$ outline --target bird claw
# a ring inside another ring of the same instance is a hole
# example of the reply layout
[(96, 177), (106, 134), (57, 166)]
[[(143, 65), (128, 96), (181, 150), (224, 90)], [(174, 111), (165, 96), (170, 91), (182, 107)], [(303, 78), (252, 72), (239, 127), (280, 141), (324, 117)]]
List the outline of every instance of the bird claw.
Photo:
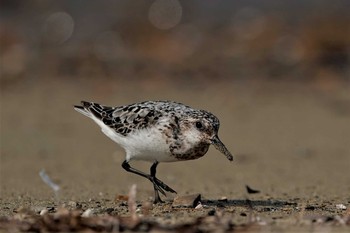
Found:
[(165, 196), (166, 196), (166, 194), (164, 190), (156, 184), (154, 184), (154, 188)]
[(178, 193), (160, 180), (155, 177), (155, 181), (156, 185), (157, 185), (163, 189), (168, 192), (174, 193)]
[(164, 183), (162, 181), (155, 177), (153, 177), (152, 176), (151, 181), (154, 185), (155, 189), (160, 192), (165, 196), (166, 196), (166, 195), (165, 191), (173, 193), (177, 193), (177, 192)]

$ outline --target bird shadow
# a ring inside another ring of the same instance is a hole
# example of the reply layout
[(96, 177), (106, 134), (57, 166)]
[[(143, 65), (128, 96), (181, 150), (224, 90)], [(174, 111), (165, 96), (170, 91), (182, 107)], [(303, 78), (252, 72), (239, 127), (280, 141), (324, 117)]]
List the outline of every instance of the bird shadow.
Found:
[(222, 199), (224, 200), (202, 199), (201, 203), (208, 206), (223, 207), (246, 207), (250, 208), (259, 207), (267, 207), (280, 208), (288, 206), (293, 207), (293, 206), (297, 206), (297, 203), (280, 200), (256, 200), (244, 199), (238, 200)]

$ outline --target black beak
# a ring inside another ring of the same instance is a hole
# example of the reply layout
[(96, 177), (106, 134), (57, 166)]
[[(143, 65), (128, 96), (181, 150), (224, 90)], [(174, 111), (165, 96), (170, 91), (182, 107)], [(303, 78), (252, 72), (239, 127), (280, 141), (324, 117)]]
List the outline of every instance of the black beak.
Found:
[(211, 141), (215, 148), (225, 155), (226, 156), (228, 160), (232, 161), (233, 160), (233, 156), (228, 150), (225, 146), (220, 140), (218, 136), (217, 135), (215, 136), (211, 139)]

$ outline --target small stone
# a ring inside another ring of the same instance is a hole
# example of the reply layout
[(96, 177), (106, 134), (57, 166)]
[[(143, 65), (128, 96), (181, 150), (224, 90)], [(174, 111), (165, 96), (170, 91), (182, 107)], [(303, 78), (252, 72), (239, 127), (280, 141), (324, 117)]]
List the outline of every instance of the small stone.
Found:
[(40, 215), (44, 215), (48, 213), (48, 210), (47, 209), (43, 209), (40, 211)]
[(345, 210), (348, 208), (343, 204), (336, 204), (336, 208), (341, 210)]
[(91, 217), (93, 214), (93, 209), (92, 209), (88, 208), (90, 209), (85, 210), (81, 216), (84, 217)]
[(33, 206), (35, 207), (31, 207), (30, 210), (35, 212), (36, 213), (40, 213), (43, 209), (47, 209), (45, 207), (41, 206)]
[(172, 205), (174, 207), (190, 207), (194, 208), (198, 205), (201, 200), (201, 194), (190, 194), (192, 195), (179, 196), (175, 197), (173, 202)]
[(129, 196), (127, 195), (116, 195), (115, 197), (115, 201), (128, 201), (129, 200)]
[(260, 193), (260, 191), (258, 190), (252, 189), (250, 186), (246, 185), (246, 189), (248, 194), (253, 194)]
[(45, 208), (50, 212), (48, 213), (51, 213), (55, 211), (55, 207), (51, 206), (49, 206)]
[(203, 209), (203, 205), (199, 202), (199, 204), (194, 208), (197, 209)]

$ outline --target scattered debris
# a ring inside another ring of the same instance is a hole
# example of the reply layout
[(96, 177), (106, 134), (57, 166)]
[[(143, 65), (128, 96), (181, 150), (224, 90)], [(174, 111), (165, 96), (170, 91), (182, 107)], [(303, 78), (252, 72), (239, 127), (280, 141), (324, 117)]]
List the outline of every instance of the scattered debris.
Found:
[(45, 209), (47, 210), (47, 208), (41, 205), (39, 206), (34, 206), (30, 207), (30, 210), (38, 214), (41, 214), (39, 213)]
[(129, 213), (130, 213), (132, 219), (135, 220), (139, 217), (137, 217), (137, 213), (136, 194), (136, 184), (133, 184), (130, 189), (129, 193), (128, 204)]
[(152, 203), (148, 201), (147, 201), (143, 203), (142, 208), (142, 212), (143, 216), (149, 216), (151, 212), (152, 208)]
[[(245, 223), (240, 223), (234, 222), (233, 214), (227, 209), (220, 209), (213, 207), (207, 211), (203, 211), (204, 206), (199, 200), (195, 208), (199, 211), (188, 208), (172, 208), (168, 209), (169, 205), (159, 206), (154, 207), (149, 201), (141, 204), (134, 202), (136, 195), (136, 185), (130, 188), (130, 202), (121, 208), (115, 207), (105, 208), (103, 213), (100, 212), (93, 208), (88, 208), (84, 212), (80, 209), (71, 210), (68, 204), (67, 208), (61, 207), (55, 208), (53, 213), (50, 207), (42, 207), (41, 211), (34, 211), (24, 207), (16, 209), (13, 216), (4, 217), (0, 217), (0, 232), (96, 232), (171, 232), (173, 233), (182, 232), (249, 232), (257, 229), (264, 231), (264, 227), (269, 227), (265, 229), (272, 230), (269, 222), (255, 210), (260, 206), (256, 206), (253, 210), (254, 203), (250, 200), (245, 200), (244, 212), (235, 212), (235, 214), (246, 218), (241, 218)], [(304, 224), (316, 224), (319, 226), (350, 226), (350, 211), (346, 210), (342, 215), (310, 215), (310, 213), (302, 216), (299, 223)], [(175, 224), (169, 224), (169, 221), (164, 221), (154, 215), (151, 208), (159, 208), (166, 213), (180, 211), (189, 211), (197, 214), (191, 221)], [(142, 215), (136, 215), (135, 208), (141, 208)], [(302, 213), (305, 209), (305, 205), (299, 207)], [(119, 214), (108, 215), (109, 211)], [(121, 209), (125, 209), (124, 213), (119, 212)], [(129, 216), (127, 211), (129, 207)], [(262, 209), (268, 207), (261, 207)]]
[(53, 190), (56, 196), (58, 195), (58, 191), (60, 190), (60, 186), (53, 182), (49, 176), (47, 174), (43, 168), (39, 173), (40, 176), (43, 181), (44, 182)]
[(350, 217), (346, 215), (342, 216), (337, 215), (333, 216), (314, 215), (309, 216), (309, 215), (304, 217), (304, 220), (310, 221), (312, 223), (323, 224), (328, 223), (336, 225), (349, 225), (350, 227)]
[(203, 206), (200, 201), (199, 204), (194, 208), (197, 209), (203, 209)]
[(124, 195), (116, 195), (115, 197), (115, 201), (128, 201), (129, 197), (130, 196)]
[(174, 207), (190, 207), (194, 208), (198, 205), (201, 200), (201, 194), (190, 194), (192, 195), (179, 196), (175, 197), (173, 202), (172, 205)]
[[(129, 223), (134, 221), (129, 217), (113, 216), (107, 215), (99, 216), (81, 217), (79, 211), (70, 211), (67, 209), (61, 209), (59, 214), (47, 214), (43, 216), (38, 216), (34, 214), (28, 214), (20, 220), (14, 216), (15, 217), (0, 217), (0, 230), (4, 229), (13, 232), (21, 231), (22, 232), (175, 232), (213, 232), (219, 230), (219, 232), (231, 232), (239, 227), (232, 223), (232, 219), (228, 216), (221, 214), (223, 213), (212, 216), (199, 217), (193, 220), (190, 224), (188, 223), (179, 224), (170, 226), (170, 225), (145, 218), (141, 218), (134, 224)], [(241, 229), (248, 229), (247, 226), (240, 226)]]
[(93, 209), (90, 208), (86, 210), (82, 213), (82, 215), (80, 216), (85, 217), (91, 217), (93, 214)]
[(249, 194), (253, 194), (260, 193), (260, 191), (258, 190), (253, 189), (247, 185), (246, 184), (246, 189), (248, 193)]
[(336, 204), (336, 208), (341, 210), (345, 210), (348, 208), (343, 204)]
[(48, 213), (48, 210), (47, 209), (43, 209), (40, 211), (40, 215), (44, 215)]

